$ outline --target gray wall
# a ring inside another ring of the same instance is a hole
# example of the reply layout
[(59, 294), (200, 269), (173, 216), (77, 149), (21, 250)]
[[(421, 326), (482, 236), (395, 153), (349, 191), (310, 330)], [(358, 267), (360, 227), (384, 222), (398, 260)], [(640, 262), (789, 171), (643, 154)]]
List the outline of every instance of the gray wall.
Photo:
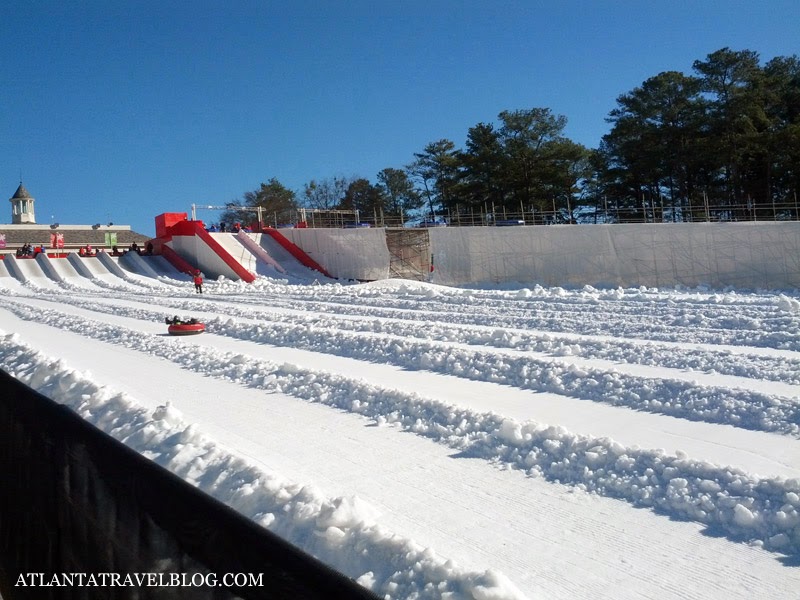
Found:
[[(430, 281), (447, 285), (466, 285), (484, 283), (518, 283), (522, 285), (624, 287), (647, 286), (651, 287), (706, 286), (716, 289), (731, 287), (742, 289), (800, 289), (800, 222), (784, 222), (702, 223), (553, 226), (434, 228), (430, 230), (430, 249), (435, 267)], [(307, 229), (294, 231), (287, 236), (335, 276), (371, 280), (389, 277), (385, 237), (376, 235), (378, 230)], [(339, 274), (341, 264), (348, 264), (348, 273)]]

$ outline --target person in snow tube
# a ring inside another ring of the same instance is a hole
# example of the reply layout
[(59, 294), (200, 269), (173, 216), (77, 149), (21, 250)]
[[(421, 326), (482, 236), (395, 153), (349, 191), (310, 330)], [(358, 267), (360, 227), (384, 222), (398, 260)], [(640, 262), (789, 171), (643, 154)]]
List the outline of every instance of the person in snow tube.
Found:
[(171, 318), (166, 316), (165, 320), (166, 325), (194, 325), (199, 323), (198, 319), (194, 318), (181, 318), (177, 315)]

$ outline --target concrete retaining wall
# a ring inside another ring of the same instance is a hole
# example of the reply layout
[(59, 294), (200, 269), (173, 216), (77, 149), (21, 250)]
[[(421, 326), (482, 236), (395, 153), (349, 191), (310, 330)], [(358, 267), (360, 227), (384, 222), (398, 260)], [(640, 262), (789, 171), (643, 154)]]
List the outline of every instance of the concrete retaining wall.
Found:
[[(731, 287), (742, 289), (800, 289), (800, 222), (746, 222), (742, 223), (703, 223), (552, 226), (435, 228), (430, 230), (430, 250), (435, 268), (430, 281), (447, 285), (518, 283), (524, 285), (622, 287), (647, 286), (651, 287), (706, 286), (716, 289)], [(388, 278), (389, 255), (383, 230), (298, 229), (281, 231), (336, 277), (369, 280)]]

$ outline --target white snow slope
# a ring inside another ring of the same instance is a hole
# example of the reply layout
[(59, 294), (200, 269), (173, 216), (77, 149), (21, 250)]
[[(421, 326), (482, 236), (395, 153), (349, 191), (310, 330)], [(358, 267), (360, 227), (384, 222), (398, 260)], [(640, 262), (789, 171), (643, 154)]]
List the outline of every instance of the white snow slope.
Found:
[[(0, 367), (183, 478), (386, 598), (611, 600), (798, 598), (800, 577), (800, 295), (763, 292), (635, 289), (457, 289), (397, 280), (358, 285), (302, 285), (260, 277), (254, 284), (208, 281), (201, 296), (185, 281), (137, 276), (92, 281), (67, 274), (57, 290), (0, 276)], [(168, 337), (164, 316), (198, 316), (208, 325), (202, 336)]]

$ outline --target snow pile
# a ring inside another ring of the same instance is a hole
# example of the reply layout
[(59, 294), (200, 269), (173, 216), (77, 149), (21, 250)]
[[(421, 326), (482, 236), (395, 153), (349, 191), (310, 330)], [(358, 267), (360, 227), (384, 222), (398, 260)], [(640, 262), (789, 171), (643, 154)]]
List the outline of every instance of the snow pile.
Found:
[(89, 422), (214, 497), (337, 569), (352, 576), (368, 588), (394, 598), (440, 597), (510, 600), (522, 599), (523, 595), (501, 573), (491, 570), (480, 573), (466, 571), (427, 548), (387, 531), (376, 523), (377, 511), (357, 497), (326, 498), (311, 485), (301, 485), (255, 467), (209, 440), (193, 425), (185, 423), (179, 410), (168, 404), (150, 412), (140, 407), (134, 399), (93, 382), (90, 377), (67, 367), (63, 360), (49, 357), (20, 343), (16, 334), (2, 334), (0, 367), (35, 390), (71, 408)]

